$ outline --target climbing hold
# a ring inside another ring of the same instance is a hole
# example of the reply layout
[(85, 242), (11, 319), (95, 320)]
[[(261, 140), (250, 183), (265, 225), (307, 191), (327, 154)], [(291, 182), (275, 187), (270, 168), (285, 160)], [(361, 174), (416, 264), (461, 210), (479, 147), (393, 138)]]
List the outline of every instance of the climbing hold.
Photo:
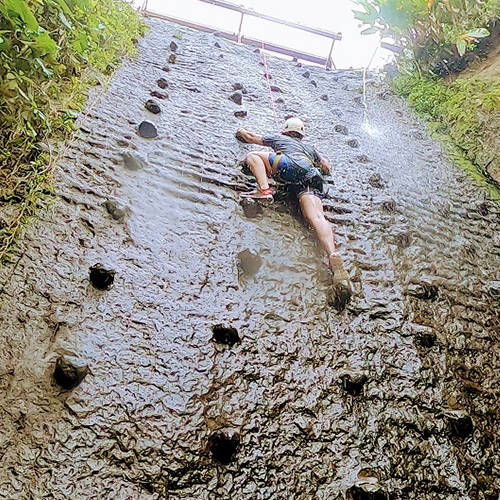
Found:
[(162, 77), (157, 80), (157, 85), (162, 89), (164, 89), (168, 87), (168, 81), (164, 78)]
[(119, 221), (124, 219), (128, 212), (128, 208), (124, 205), (119, 205), (116, 201), (112, 200), (108, 200), (103, 204), (107, 211), (111, 216), (115, 220)]
[(359, 148), (359, 143), (357, 139), (349, 139), (347, 142), (348, 145), (353, 148)]
[(168, 66), (164, 66), (163, 68), (162, 66), (162, 71), (166, 72), (170, 72), (170, 68)]
[(425, 137), (423, 133), (421, 131), (417, 130), (412, 130), (407, 134), (411, 137), (417, 140), (421, 140), (425, 139)]
[(370, 160), (368, 156), (364, 154), (363, 154), (356, 157), (357, 161), (364, 164), (368, 163)]
[(285, 102), (283, 98), (281, 97), (280, 97), (276, 99), (275, 102), (275, 103), (282, 104)]
[(410, 283), (407, 288), (407, 294), (414, 297), (424, 300), (428, 300), (432, 301), (436, 299), (438, 295), (439, 291), (437, 286), (431, 284), (425, 283)]
[(54, 379), (59, 386), (66, 390), (71, 390), (80, 384), (89, 372), (89, 368), (88, 365), (83, 365), (79, 366), (74, 364), (67, 358), (63, 356), (59, 356), (56, 361), (56, 365), (53, 374)]
[(302, 63), (299, 62), (295, 65), (298, 67), (302, 67)]
[(258, 271), (262, 264), (262, 260), (260, 256), (252, 252), (248, 248), (238, 253), (238, 267), (241, 271), (247, 275), (255, 275)]
[(430, 348), (434, 346), (436, 341), (436, 336), (434, 333), (430, 332), (425, 332), (427, 333), (423, 333), (418, 337), (418, 341), (421, 346), (426, 348)]
[(169, 64), (175, 64), (177, 60), (176, 54), (172, 53), (172, 55), (171, 53), (168, 60)]
[(377, 188), (383, 188), (384, 186), (384, 184), (382, 178), (379, 173), (375, 173), (371, 175), (368, 181), (371, 186)]
[(238, 91), (231, 94), (228, 99), (239, 105), (243, 104), (242, 103), (242, 93), (239, 91)]
[(104, 291), (105, 290), (109, 290), (112, 286), (114, 282), (115, 271), (106, 269), (99, 263), (90, 267), (89, 272), (89, 279), (91, 283), (96, 289)]
[(201, 93), (201, 92), (198, 88), (193, 86), (194, 87), (186, 87), (187, 90), (191, 92), (197, 93)]
[(232, 347), (236, 343), (240, 342), (240, 338), (237, 330), (233, 327), (227, 327), (221, 324), (213, 325), (212, 329), (213, 335), (212, 340), (218, 343), (224, 344)]
[(272, 78), (271, 74), (270, 74), (266, 72), (266, 73), (263, 74), (263, 75), (266, 79), (271, 80)]
[(352, 293), (351, 289), (347, 286), (343, 284), (339, 284), (332, 287), (331, 292), (329, 295), (328, 302), (333, 308), (339, 312), (344, 311), (350, 301), (352, 297)]
[(357, 96), (352, 99), (356, 102), (356, 103), (361, 105), (362, 103), (362, 96)]
[(281, 93), (283, 92), (280, 87), (273, 85), (272, 86), (271, 84), (270, 89), (272, 92), (277, 92)]
[(314, 80), (310, 80), (310, 83), (315, 87), (317, 87), (317, 82)]
[(489, 213), (489, 208), (487, 203), (485, 202), (478, 204), (477, 207), (477, 211), (483, 216), (487, 216)]
[(341, 375), (341, 385), (344, 390), (351, 395), (356, 396), (360, 394), (366, 381), (367, 381), (367, 377), (363, 373), (359, 372), (351, 371), (347, 371)]
[(150, 91), (150, 95), (159, 99), (163, 100), (168, 98), (168, 94), (167, 93), (154, 90), (152, 91)]
[(396, 210), (397, 205), (395, 201), (392, 199), (389, 199), (382, 201), (380, 205), (382, 209), (388, 212), (395, 212)]
[(232, 462), (239, 448), (239, 439), (236, 435), (230, 438), (224, 433), (216, 433), (209, 437), (208, 447), (213, 459), (222, 464), (227, 465)]
[(232, 88), (236, 91), (241, 90), (242, 90), (243, 92), (244, 88), (243, 84), (237, 82), (233, 84)]
[(239, 118), (243, 118), (247, 116), (247, 114), (248, 114), (246, 110), (239, 110), (234, 112), (234, 116)]
[(128, 170), (135, 171), (142, 169), (144, 166), (143, 160), (135, 154), (130, 152), (126, 152), (122, 154), (124, 165)]
[(374, 490), (364, 485), (359, 485), (357, 486), (353, 486), (347, 490), (347, 498), (350, 500), (387, 500), (390, 498), (378, 488)]
[(215, 47), (217, 48), (221, 48), (221, 44), (220, 46), (219, 42), (216, 41), (214, 44)]
[(138, 130), (139, 135), (145, 138), (153, 138), (157, 137), (158, 134), (155, 125), (150, 122), (146, 121), (144, 121), (139, 125)]
[(334, 130), (339, 133), (344, 135), (348, 135), (348, 131), (347, 127), (343, 125), (337, 124), (336, 126), (335, 124)]
[(260, 49), (259, 48), (255, 48), (253, 52), (257, 54), (261, 53), (260, 52)]
[(324, 101), (328, 101), (328, 95), (326, 94), (322, 94), (324, 95), (321, 95), (320, 99)]
[(305, 71), (302, 75), (304, 78), (310, 78), (310, 73), (309, 71)]
[(474, 428), (472, 419), (464, 411), (460, 410), (452, 410), (445, 413), (448, 418), (451, 433), (457, 437), (464, 439), (472, 433)]
[(161, 108), (159, 106), (154, 100), (150, 99), (145, 103), (145, 108), (149, 111), (154, 114), (158, 114), (161, 112)]
[(249, 218), (255, 218), (263, 213), (263, 209), (261, 205), (254, 200), (247, 198), (242, 198), (241, 201), (241, 205), (243, 209), (244, 215)]
[(178, 45), (175, 43), (177, 42), (171, 41), (169, 46), (171, 51), (174, 52), (176, 52), (178, 48)]

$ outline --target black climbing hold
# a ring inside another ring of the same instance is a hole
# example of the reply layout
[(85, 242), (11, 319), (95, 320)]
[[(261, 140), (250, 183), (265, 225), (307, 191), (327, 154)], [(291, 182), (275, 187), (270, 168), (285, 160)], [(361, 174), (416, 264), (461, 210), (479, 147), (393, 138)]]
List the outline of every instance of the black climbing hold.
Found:
[(196, 87), (186, 87), (187, 90), (191, 92), (197, 93), (201, 93), (201, 91)]
[(112, 218), (118, 221), (123, 220), (127, 214), (128, 210), (126, 206), (122, 205), (119, 205), (116, 201), (112, 200), (107, 200), (104, 204), (104, 206), (109, 214), (110, 214)]
[(436, 341), (436, 335), (433, 333), (423, 333), (418, 337), (418, 341), (421, 346), (426, 348), (430, 348), (434, 346)]
[(266, 79), (271, 80), (272, 78), (271, 74), (266, 72), (266, 73), (263, 74), (263, 75)]
[(470, 416), (467, 415), (460, 411), (456, 411), (448, 415), (451, 433), (457, 437), (464, 439), (473, 432), (473, 422)]
[(293, 57), (292, 62), (298, 62), (298, 58), (297, 57)]
[(363, 387), (367, 380), (367, 378), (364, 374), (357, 372), (345, 372), (341, 377), (341, 385), (344, 390), (349, 394), (354, 396), (358, 396), (362, 391)]
[(175, 41), (171, 41), (169, 46), (171, 51), (174, 52), (176, 52), (178, 48), (178, 46)]
[(152, 90), (154, 91), (150, 91), (150, 95), (159, 99), (163, 100), (168, 98), (168, 94), (164, 92), (156, 91), (158, 90)]
[(257, 54), (261, 53), (260, 52), (260, 49), (259, 48), (255, 48), (253, 52)]
[(410, 283), (407, 288), (407, 294), (420, 299), (433, 301), (437, 298), (439, 291), (437, 286), (432, 284), (424, 283)]
[(397, 206), (395, 201), (391, 199), (387, 199), (389, 200), (382, 201), (380, 206), (381, 206), (382, 209), (388, 212), (392, 212), (396, 211), (396, 208)]
[(282, 93), (282, 91), (280, 87), (273, 85), (271, 85), (270, 88), (272, 92), (277, 92)]
[(214, 460), (224, 465), (230, 464), (233, 460), (239, 448), (239, 439), (236, 435), (231, 438), (222, 433), (216, 433), (209, 437), (209, 450)]
[(261, 257), (257, 254), (252, 252), (248, 249), (246, 249), (238, 253), (238, 267), (241, 271), (247, 275), (252, 275), (256, 274), (261, 267), (262, 261)]
[(388, 500), (389, 497), (383, 492), (379, 490), (373, 491), (366, 489), (362, 486), (353, 486), (347, 490), (347, 498), (351, 500)]
[(304, 78), (308, 78), (310, 77), (310, 73), (309, 71), (305, 71), (302, 75)]
[(232, 88), (236, 91), (240, 90), (244, 90), (244, 86), (241, 83), (237, 82), (233, 84)]
[(88, 365), (84, 365), (78, 366), (74, 364), (67, 358), (63, 356), (59, 356), (56, 361), (56, 365), (53, 374), (54, 379), (59, 386), (66, 390), (70, 390), (78, 386), (89, 372)]
[(302, 63), (299, 62), (295, 65), (298, 67), (302, 67)]
[(235, 117), (242, 118), (246, 117), (248, 113), (247, 112), (246, 110), (238, 110), (240, 111), (235, 111), (234, 114)]
[(317, 87), (317, 82), (314, 80), (310, 80), (310, 83), (315, 87)]
[(370, 160), (368, 156), (364, 154), (363, 154), (356, 157), (357, 161), (364, 164), (368, 163)]
[(149, 111), (154, 114), (158, 114), (161, 112), (161, 108), (159, 106), (154, 100), (150, 99), (145, 103), (145, 108)]
[(168, 66), (164, 66), (163, 68), (162, 66), (162, 71), (166, 72), (170, 72), (170, 68)]
[(133, 153), (127, 152), (126, 152), (122, 154), (124, 165), (128, 170), (135, 171), (142, 169), (144, 166), (142, 159)]
[(328, 99), (329, 99), (327, 94), (322, 94), (324, 95), (321, 95), (320, 99), (324, 101), (328, 101)]
[(274, 101), (279, 104), (283, 104), (285, 102), (283, 98), (281, 97), (278, 98)]
[(359, 148), (359, 141), (356, 139), (349, 139), (347, 142), (348, 145), (353, 148)]
[(214, 44), (215, 47), (217, 48), (221, 48), (221, 44), (220, 46), (219, 42), (216, 41)]
[(379, 173), (375, 173), (371, 175), (368, 181), (371, 186), (377, 188), (383, 188), (384, 186), (384, 184), (382, 178)]
[(337, 124), (336, 126), (335, 124), (334, 130), (339, 133), (344, 135), (348, 135), (348, 131), (347, 127), (343, 125)]
[(213, 325), (212, 329), (213, 335), (212, 340), (218, 343), (224, 344), (232, 347), (236, 343), (240, 342), (240, 338), (237, 330), (233, 327), (228, 327), (221, 324)]
[(172, 55), (171, 53), (168, 60), (169, 64), (175, 64), (177, 60), (176, 54), (172, 53)]
[(114, 282), (115, 271), (106, 269), (100, 264), (98, 263), (89, 268), (89, 279), (91, 283), (96, 289), (104, 291), (105, 290), (109, 290), (112, 286)]
[(239, 105), (243, 104), (242, 103), (242, 93), (239, 91), (238, 91), (231, 94), (228, 99)]
[(157, 137), (158, 134), (155, 125), (150, 122), (146, 121), (144, 121), (139, 125), (138, 130), (139, 135), (145, 138), (153, 138)]
[(157, 85), (162, 89), (164, 89), (168, 87), (168, 81), (164, 78), (162, 77), (157, 80)]
[(244, 215), (249, 218), (255, 218), (263, 213), (263, 209), (261, 205), (254, 200), (250, 199), (241, 199), (241, 205), (243, 209)]

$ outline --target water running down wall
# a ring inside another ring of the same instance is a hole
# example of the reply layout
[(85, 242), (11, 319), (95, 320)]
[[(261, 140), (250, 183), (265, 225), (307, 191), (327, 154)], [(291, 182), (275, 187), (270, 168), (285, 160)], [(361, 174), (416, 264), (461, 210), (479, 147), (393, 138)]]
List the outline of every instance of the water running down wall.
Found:
[[(309, 140), (330, 157), (334, 166), (326, 208), (353, 278), (355, 297), (341, 314), (331, 306), (331, 277), (308, 229), (282, 200), (255, 217), (247, 218), (238, 202), (238, 192), (252, 186), (236, 164), (250, 148), (234, 140), (235, 129), (242, 124), (256, 131), (273, 131), (274, 125), (260, 54), (185, 28), (181, 40), (172, 38), (180, 27), (152, 20), (152, 30), (141, 43), (138, 58), (123, 65), (109, 88), (80, 120), (81, 129), (60, 163), (57, 201), (23, 236), (18, 263), (2, 268), (0, 375), (0, 498), (338, 498), (493, 499), (498, 495), (497, 394), (500, 227), (498, 207), (446, 158), (397, 97), (368, 82), (371, 135), (362, 128), (361, 72), (307, 68), (269, 57), (280, 115), (297, 114), (307, 121)], [(52, 381), (55, 359), (63, 353), (89, 365), (91, 372), (74, 391), (63, 391)], [(96, 291), (88, 281), (89, 268), (98, 262), (117, 272), (110, 291)], [(240, 340), (229, 347), (212, 341), (214, 324), (235, 327)], [(159, 136), (151, 140), (136, 135), (137, 126), (144, 118), (155, 123)], [(241, 107), (228, 99), (238, 82), (246, 89)], [(155, 116), (143, 108), (154, 90), (161, 112)], [(219, 435), (235, 441), (234, 454), (215, 441)], [(178, 45), (176, 64), (167, 64), (172, 39)], [(212, 454), (221, 448), (228, 465), (217, 463)], [(234, 117), (234, 111), (248, 110), (246, 119)], [(159, 77), (168, 81), (165, 90), (157, 87)]]

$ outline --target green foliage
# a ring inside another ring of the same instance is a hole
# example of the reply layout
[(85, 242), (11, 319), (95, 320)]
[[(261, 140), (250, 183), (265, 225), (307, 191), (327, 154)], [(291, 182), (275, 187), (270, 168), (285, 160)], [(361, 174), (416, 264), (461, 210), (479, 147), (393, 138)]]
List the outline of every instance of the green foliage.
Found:
[(144, 34), (145, 27), (136, 12), (123, 0), (0, 0), (0, 127), (2, 131), (0, 138), (0, 205), (16, 205), (16, 217), (6, 223), (0, 220), (0, 259), (4, 257), (16, 235), (22, 222), (33, 213), (42, 196), (50, 192), (50, 173), (54, 158), (42, 153), (41, 143), (66, 137), (73, 130), (73, 122), (85, 101), (85, 92), (95, 81), (95, 75), (109, 75), (124, 56), (134, 51), (134, 39)]
[(495, 79), (489, 80), (458, 78), (450, 83), (441, 79), (410, 74), (412, 75), (402, 75), (395, 79), (394, 86), (397, 93), (407, 98), (410, 105), (418, 113), (429, 121), (434, 132), (447, 136), (450, 141), (459, 148), (464, 157), (473, 163), (487, 176), (487, 166), (492, 164), (497, 166), (500, 162), (500, 152), (498, 148), (498, 129), (499, 125), (498, 114), (500, 107), (500, 87)]
[(355, 16), (365, 27), (363, 34), (380, 32), (383, 37), (388, 37), (407, 48), (420, 65), (429, 68), (437, 61), (454, 54), (463, 55), (468, 51), (473, 50), (480, 39), (490, 35), (487, 27), (490, 23), (500, 18), (500, 0), (354, 0), (361, 9), (355, 12)]

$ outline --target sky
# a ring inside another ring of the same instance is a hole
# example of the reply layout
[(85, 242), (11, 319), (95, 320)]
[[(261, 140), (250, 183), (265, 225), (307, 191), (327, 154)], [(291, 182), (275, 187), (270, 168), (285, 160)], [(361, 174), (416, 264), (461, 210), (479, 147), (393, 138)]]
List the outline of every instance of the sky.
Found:
[[(333, 60), (337, 68), (361, 68), (367, 65), (376, 49), (376, 54), (370, 67), (375, 68), (383, 66), (391, 57), (391, 53), (379, 47), (379, 34), (361, 36), (359, 22), (354, 19), (352, 10), (355, 5), (353, 0), (309, 0), (305, 1), (285, 0), (233, 0), (231, 2), (268, 15), (314, 27), (342, 33), (343, 39), (334, 43)], [(243, 35), (300, 50), (324, 57), (328, 56), (332, 40), (264, 20), (245, 15), (242, 29)], [(148, 0), (148, 10), (187, 20), (229, 32), (237, 32), (240, 20), (240, 14), (195, 0)], [(137, 5), (142, 5), (143, 0), (132, 0)]]

